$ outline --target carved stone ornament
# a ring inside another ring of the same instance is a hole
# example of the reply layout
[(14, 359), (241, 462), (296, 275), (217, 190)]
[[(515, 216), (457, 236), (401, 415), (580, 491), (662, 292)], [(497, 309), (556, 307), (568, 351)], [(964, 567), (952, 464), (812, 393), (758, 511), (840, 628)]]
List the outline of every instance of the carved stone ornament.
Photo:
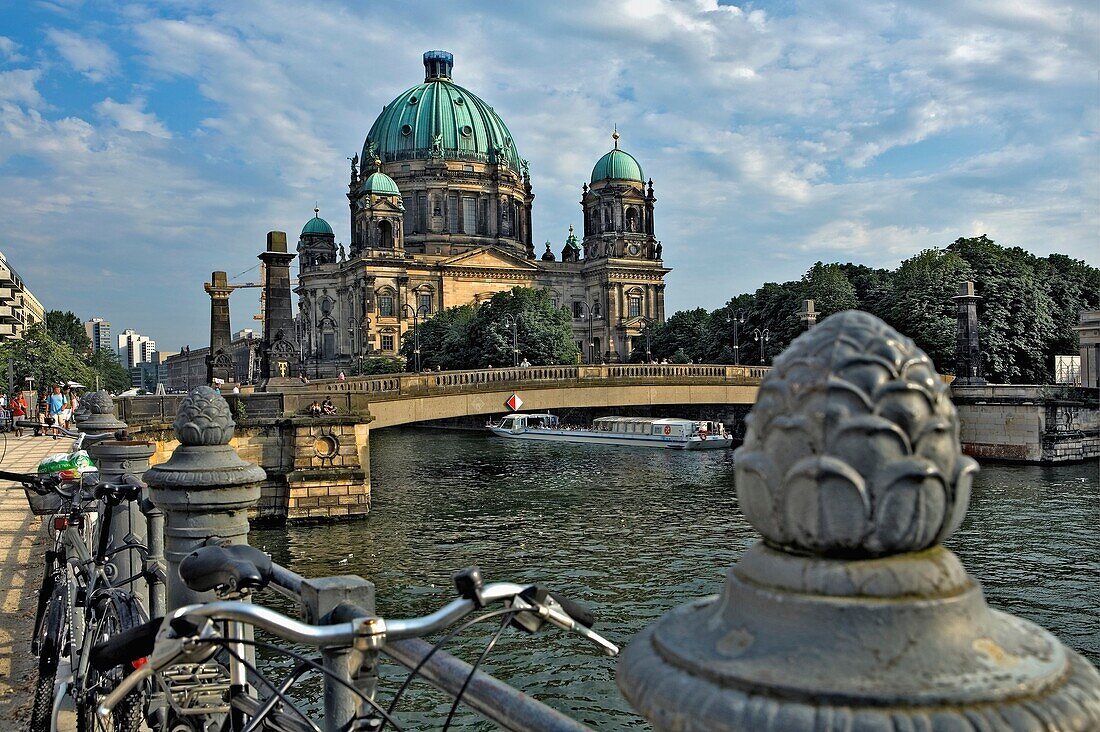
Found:
[(81, 398), (75, 419), (80, 425), (81, 430), (91, 433), (110, 431), (125, 428), (126, 424), (118, 419), (115, 405), (113, 399), (106, 390), (87, 393)]
[(233, 435), (235, 426), (228, 403), (219, 392), (208, 386), (201, 386), (192, 390), (182, 402), (173, 425), (176, 436), (182, 445), (195, 446), (228, 445)]
[(1100, 730), (1100, 672), (1041, 627), (987, 607), (979, 584), (969, 577), (958, 558), (940, 545), (964, 519), (976, 463), (961, 454), (955, 410), (928, 357), (909, 340), (870, 314), (851, 311), (831, 316), (795, 340), (763, 379), (743, 446), (735, 453), (736, 489), (741, 511), (764, 537), (728, 569), (722, 593), (675, 609), (638, 635), (622, 655), (616, 680), (627, 699), (659, 730), (950, 732), (1025, 730), (1073, 731)]

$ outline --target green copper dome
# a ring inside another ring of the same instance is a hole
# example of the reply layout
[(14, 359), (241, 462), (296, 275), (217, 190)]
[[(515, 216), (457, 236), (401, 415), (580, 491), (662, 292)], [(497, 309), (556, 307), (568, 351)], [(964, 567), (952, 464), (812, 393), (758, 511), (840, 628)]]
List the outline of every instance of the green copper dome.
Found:
[(333, 235), (334, 232), (328, 222), (319, 217), (319, 209), (315, 209), (315, 217), (308, 221), (304, 226), (302, 230), (302, 235), (310, 234)]
[(383, 172), (379, 171), (375, 171), (364, 179), (360, 187), (360, 193), (368, 193), (377, 195), (394, 196), (400, 196), (400, 191), (395, 181)]
[(640, 165), (634, 157), (617, 147), (607, 153), (599, 159), (592, 170), (591, 183), (608, 179), (625, 180), (644, 182), (644, 177)]
[(451, 81), (452, 55), (443, 51), (430, 51), (424, 54), (425, 82), (405, 91), (385, 107), (370, 129), (363, 148), (362, 160), (371, 160), (376, 156), (384, 162), (439, 157), (450, 160), (465, 160), (506, 165), (518, 173), (523, 172), (523, 164), (506, 125), (490, 106), (474, 94)]

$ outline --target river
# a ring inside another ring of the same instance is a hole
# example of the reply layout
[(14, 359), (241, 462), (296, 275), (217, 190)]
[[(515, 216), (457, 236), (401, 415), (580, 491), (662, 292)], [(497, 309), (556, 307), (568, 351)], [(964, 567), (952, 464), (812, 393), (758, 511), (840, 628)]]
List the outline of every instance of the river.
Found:
[[(720, 590), (724, 571), (757, 537), (738, 510), (734, 488), (733, 451), (686, 452), (505, 440), (479, 433), (402, 427), (371, 434), (372, 513), (364, 522), (257, 530), (250, 541), (304, 575), (358, 574), (376, 583), (381, 615), (410, 616), (429, 612), (453, 597), (450, 578), (452, 570), (477, 563), (487, 580), (543, 583), (595, 608), (600, 633), (622, 645), (669, 608)], [(990, 604), (1043, 625), (1096, 664), (1100, 662), (1100, 479), (1096, 462), (1054, 468), (985, 465), (976, 480), (967, 520), (948, 543), (983, 587)], [(625, 729), (644, 725), (620, 696), (614, 682), (615, 660), (601, 657), (582, 639), (551, 629), (533, 637), (507, 631), (482, 668), (597, 729)], [(450, 702), (419, 682), (399, 706), (407, 728), (439, 728)], [(495, 629), (489, 622), (455, 644), (456, 653), (473, 661)], [(383, 699), (401, 679), (399, 667), (386, 667)], [(456, 717), (454, 728), (489, 727), (467, 712)]]

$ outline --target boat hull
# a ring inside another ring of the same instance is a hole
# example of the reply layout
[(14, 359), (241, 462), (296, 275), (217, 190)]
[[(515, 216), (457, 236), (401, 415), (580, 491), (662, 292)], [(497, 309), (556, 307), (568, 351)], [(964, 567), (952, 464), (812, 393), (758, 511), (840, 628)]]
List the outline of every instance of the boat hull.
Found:
[(710, 436), (704, 438), (697, 436), (687, 437), (605, 433), (586, 430), (525, 429), (513, 430), (488, 427), (495, 435), (506, 438), (554, 442), (565, 442), (685, 450), (725, 449), (732, 446), (732, 437)]

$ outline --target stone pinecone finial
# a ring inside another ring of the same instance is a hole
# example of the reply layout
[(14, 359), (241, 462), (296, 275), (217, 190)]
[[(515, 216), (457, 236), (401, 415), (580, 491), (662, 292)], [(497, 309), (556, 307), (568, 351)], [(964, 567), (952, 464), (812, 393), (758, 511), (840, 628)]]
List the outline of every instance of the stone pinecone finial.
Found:
[(182, 445), (193, 446), (227, 445), (233, 436), (235, 424), (228, 404), (219, 392), (208, 386), (201, 386), (192, 390), (180, 405), (173, 427), (176, 435)]
[(115, 406), (113, 400), (108, 392), (104, 390), (100, 390), (95, 392), (87, 394), (80, 400), (79, 408), (91, 414), (103, 414), (115, 416), (116, 412)]
[(743, 513), (769, 544), (783, 549), (830, 556), (873, 557), (926, 549), (942, 541), (958, 528), (967, 510), (972, 477), (978, 464), (960, 451), (958, 419), (945, 383), (939, 378), (930, 359), (908, 339), (871, 314), (849, 310), (832, 316), (797, 338), (779, 358), (761, 384), (758, 400), (749, 417), (745, 444), (735, 454), (737, 495)]

